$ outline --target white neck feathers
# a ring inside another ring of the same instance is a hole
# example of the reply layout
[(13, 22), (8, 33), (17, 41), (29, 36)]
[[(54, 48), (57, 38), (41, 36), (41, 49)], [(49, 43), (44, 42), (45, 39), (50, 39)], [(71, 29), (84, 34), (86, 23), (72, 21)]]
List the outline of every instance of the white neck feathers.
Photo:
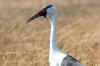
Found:
[(52, 15), (51, 18), (51, 29), (50, 42), (50, 54), (55, 52), (58, 51), (59, 51), (56, 40), (56, 22), (57, 18), (56, 20), (56, 15)]

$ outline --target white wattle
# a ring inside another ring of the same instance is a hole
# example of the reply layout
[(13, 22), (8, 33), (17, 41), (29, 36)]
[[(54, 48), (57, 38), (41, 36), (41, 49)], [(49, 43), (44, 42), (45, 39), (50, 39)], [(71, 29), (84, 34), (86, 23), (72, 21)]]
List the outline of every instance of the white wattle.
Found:
[(61, 63), (65, 56), (66, 56), (68, 55), (64, 53), (60, 51), (60, 50), (57, 45), (56, 38), (56, 15), (55, 14), (51, 16), (51, 29), (50, 42), (50, 51), (49, 56), (50, 66), (61, 66)]

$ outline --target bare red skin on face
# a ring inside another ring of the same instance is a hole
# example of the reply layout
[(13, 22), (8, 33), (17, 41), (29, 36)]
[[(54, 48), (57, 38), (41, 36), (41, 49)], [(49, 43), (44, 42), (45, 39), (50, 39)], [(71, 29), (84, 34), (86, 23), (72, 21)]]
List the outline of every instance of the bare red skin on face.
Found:
[(47, 13), (47, 9), (44, 8), (38, 12), (38, 15), (41, 16), (45, 16)]

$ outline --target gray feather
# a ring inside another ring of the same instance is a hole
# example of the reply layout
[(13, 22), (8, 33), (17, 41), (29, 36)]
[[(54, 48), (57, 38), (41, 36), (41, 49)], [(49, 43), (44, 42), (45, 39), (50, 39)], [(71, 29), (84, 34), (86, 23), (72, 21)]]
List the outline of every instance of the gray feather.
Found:
[(69, 55), (67, 55), (63, 60), (61, 64), (61, 66), (85, 66), (82, 64), (77, 60), (73, 57)]

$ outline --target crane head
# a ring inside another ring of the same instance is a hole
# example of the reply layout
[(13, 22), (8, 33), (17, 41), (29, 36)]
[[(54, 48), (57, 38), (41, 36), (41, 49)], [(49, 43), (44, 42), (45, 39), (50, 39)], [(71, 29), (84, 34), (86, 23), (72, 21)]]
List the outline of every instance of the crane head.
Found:
[(27, 23), (33, 20), (38, 17), (43, 16), (47, 21), (48, 19), (48, 17), (53, 15), (54, 14), (58, 13), (57, 12), (56, 7), (54, 5), (48, 4), (50, 5), (44, 5), (40, 11), (39, 11), (27, 20)]

